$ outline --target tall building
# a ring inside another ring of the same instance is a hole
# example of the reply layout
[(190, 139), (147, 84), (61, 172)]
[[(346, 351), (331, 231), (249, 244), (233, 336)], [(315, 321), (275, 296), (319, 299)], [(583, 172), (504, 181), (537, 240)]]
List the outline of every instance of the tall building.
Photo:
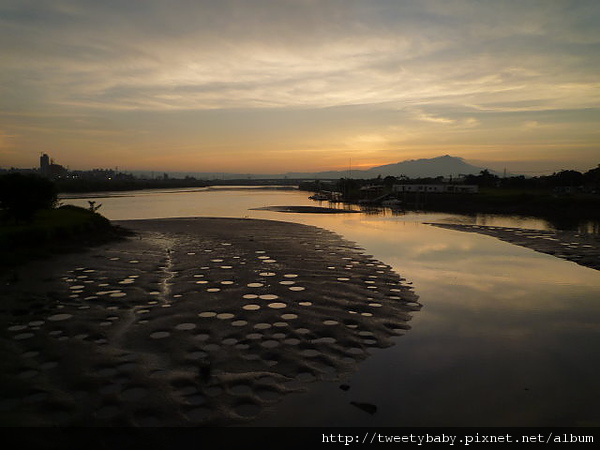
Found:
[(40, 157), (40, 174), (45, 177), (52, 179), (60, 178), (66, 176), (68, 172), (63, 166), (54, 163), (47, 154), (43, 153)]
[(41, 175), (46, 177), (50, 176), (50, 160), (49, 156), (45, 153), (43, 153), (40, 157), (40, 171)]

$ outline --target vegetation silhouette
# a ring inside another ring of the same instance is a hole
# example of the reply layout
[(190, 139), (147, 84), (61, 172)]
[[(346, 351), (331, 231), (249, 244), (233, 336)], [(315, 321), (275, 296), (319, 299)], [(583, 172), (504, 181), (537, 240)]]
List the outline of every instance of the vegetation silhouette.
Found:
[(559, 229), (573, 228), (584, 221), (596, 221), (600, 219), (600, 166), (584, 173), (572, 170), (564, 170), (546, 176), (530, 177), (521, 176), (501, 177), (487, 170), (482, 170), (478, 175), (467, 175), (459, 180), (449, 180), (451, 184), (478, 185), (479, 193), (469, 194), (448, 192), (440, 193), (419, 192), (401, 193), (394, 191), (393, 186), (397, 184), (411, 184), (428, 185), (450, 183), (444, 177), (415, 178), (386, 176), (369, 179), (351, 179), (304, 181), (298, 186), (302, 190), (313, 192), (333, 192), (339, 194), (339, 201), (350, 203), (361, 203), (370, 207), (378, 206), (382, 200), (396, 199), (403, 210), (431, 211), (464, 214), (500, 214), (541, 217), (549, 221)]
[(30, 260), (62, 253), (81, 250), (86, 247), (120, 239), (130, 234), (122, 228), (112, 225), (108, 219), (97, 213), (99, 206), (91, 201), (88, 209), (70, 205), (58, 206), (57, 191), (55, 184), (50, 180), (34, 174), (9, 173), (0, 177), (0, 269), (15, 266)]
[(50, 209), (56, 206), (57, 200), (57, 190), (55, 184), (47, 178), (34, 174), (9, 173), (4, 175), (0, 176), (0, 208), (3, 220), (13, 220), (17, 222), (30, 222), (38, 210)]

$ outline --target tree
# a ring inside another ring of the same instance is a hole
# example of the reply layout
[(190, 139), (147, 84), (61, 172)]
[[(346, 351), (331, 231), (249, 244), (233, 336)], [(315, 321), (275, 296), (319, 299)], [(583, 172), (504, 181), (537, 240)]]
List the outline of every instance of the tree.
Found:
[(53, 208), (57, 202), (57, 191), (53, 182), (43, 177), (33, 174), (10, 173), (5, 175), (0, 176), (0, 210), (4, 211), (7, 218), (11, 218), (18, 221), (27, 220), (31, 220), (36, 212), (40, 210)]
[(392, 189), (392, 186), (398, 182), (397, 178), (393, 176), (387, 176), (383, 179), (383, 183), (386, 188), (390, 190)]
[(563, 170), (559, 172), (552, 175), (552, 179), (553, 185), (558, 186), (579, 186), (583, 184), (584, 180), (583, 174), (578, 171), (572, 170)]
[(594, 192), (600, 192), (600, 164), (598, 167), (590, 170), (583, 174), (585, 184), (586, 184), (587, 188)]
[(467, 175), (465, 178), (465, 184), (476, 184), (480, 186), (490, 187), (498, 185), (499, 177), (493, 174), (489, 170), (485, 169), (481, 171), (479, 175)]

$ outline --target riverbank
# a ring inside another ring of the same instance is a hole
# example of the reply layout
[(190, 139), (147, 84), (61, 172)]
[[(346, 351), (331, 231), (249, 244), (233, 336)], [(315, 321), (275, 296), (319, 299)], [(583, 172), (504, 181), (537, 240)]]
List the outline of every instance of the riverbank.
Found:
[(13, 220), (0, 222), (0, 272), (13, 268), (32, 260), (42, 258), (49, 258), (57, 254), (73, 252), (79, 252), (90, 246), (97, 245), (120, 239), (127, 235), (126, 230), (112, 224), (109, 220), (97, 213), (80, 207), (68, 205), (57, 208), (38, 211), (30, 221), (24, 221), (17, 223)]
[(95, 425), (118, 426), (215, 426), (250, 423), (265, 410), (274, 410), (283, 396), (308, 389), (311, 383), (321, 380), (337, 380), (354, 371), (358, 363), (369, 356), (369, 349), (391, 346), (393, 337), (407, 332), (412, 314), (420, 308), (415, 294), (399, 275), (335, 233), (311, 226), (266, 220), (197, 218), (129, 221), (116, 223), (135, 232), (136, 236), (90, 249), (82, 254), (61, 255), (49, 261), (35, 261), (19, 269), (18, 279), (2, 280), (1, 339), (2, 372), (0, 414), (3, 425), (54, 426)]
[(415, 197), (411, 200), (417, 202), (416, 206), (426, 211), (446, 212), (460, 214), (490, 214), (515, 215), (537, 217), (547, 220), (558, 228), (563, 229), (575, 228), (580, 222), (600, 220), (600, 196), (596, 194), (584, 194), (558, 195), (547, 192), (527, 191), (504, 189), (495, 189), (487, 188), (476, 194), (434, 194), (422, 195), (419, 200)]
[[(393, 208), (398, 211), (441, 212), (455, 214), (487, 214), (506, 215), (541, 218), (548, 221), (560, 229), (574, 229), (582, 223), (600, 221), (600, 195), (596, 194), (579, 192), (567, 194), (559, 194), (547, 189), (519, 189), (484, 187), (476, 193), (460, 193), (420, 191), (412, 192), (394, 192), (391, 187), (382, 187), (371, 192), (354, 189), (339, 198), (344, 203), (369, 208), (384, 207), (385, 201), (394, 200)], [(315, 192), (313, 185), (303, 184), (306, 193)]]

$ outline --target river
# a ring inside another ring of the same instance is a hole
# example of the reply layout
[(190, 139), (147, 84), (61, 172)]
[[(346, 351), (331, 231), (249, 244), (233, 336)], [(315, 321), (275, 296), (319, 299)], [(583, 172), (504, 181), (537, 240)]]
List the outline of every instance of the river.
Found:
[[(258, 419), (253, 425), (277, 426), (599, 426), (600, 418), (597, 402), (600, 392), (597, 376), (600, 365), (598, 316), (600, 312), (600, 271), (482, 235), (433, 227), (425, 222), (479, 224), (545, 230), (552, 227), (543, 220), (531, 218), (412, 213), (396, 214), (388, 209), (378, 214), (361, 212), (349, 214), (297, 214), (254, 209), (272, 206), (316, 206), (307, 193), (288, 189), (227, 187), (167, 191), (159, 190), (63, 197), (62, 203), (88, 207), (89, 200), (100, 206), (99, 212), (112, 220), (202, 216), (219, 217), (244, 217), (297, 222), (329, 229), (358, 244), (369, 254), (389, 265), (412, 285), (423, 308), (414, 314), (410, 330), (389, 348), (372, 350), (370, 355), (348, 379), (318, 383), (307, 394), (286, 396), (279, 406)], [(351, 406), (350, 401), (377, 406), (373, 414)], [(328, 399), (325, 408), (318, 403), (323, 397)]]

